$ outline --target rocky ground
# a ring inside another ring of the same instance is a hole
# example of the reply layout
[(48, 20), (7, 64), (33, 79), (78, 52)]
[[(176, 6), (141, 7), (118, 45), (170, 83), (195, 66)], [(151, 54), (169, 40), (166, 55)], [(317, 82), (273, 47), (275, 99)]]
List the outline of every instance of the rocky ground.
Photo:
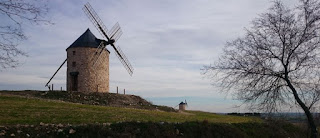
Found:
[(85, 137), (83, 138), (92, 137), (106, 137), (110, 138), (117, 137), (123, 138), (136, 137), (212, 137), (221, 138), (219, 137), (228, 138), (228, 137), (235, 138), (243, 138), (272, 137), (290, 137), (292, 138), (307, 137), (306, 131), (287, 123), (282, 122), (258, 123), (249, 123), (229, 124), (209, 123), (205, 121), (201, 122), (170, 123), (162, 122), (155, 123), (149, 122), (127, 122), (94, 124), (73, 125), (69, 124), (65, 125), (61, 124), (47, 124), (41, 123), (38, 125), (26, 125), (4, 126), (0, 126), (0, 137)]
[(94, 105), (111, 106), (118, 107), (137, 108), (139, 109), (158, 110), (170, 112), (177, 112), (176, 110), (170, 107), (164, 106), (153, 105), (153, 104), (138, 96), (134, 95), (128, 95), (112, 93), (99, 93), (95, 92), (87, 93), (78, 92), (56, 91), (0, 91), (0, 94), (11, 95), (16, 95), (25, 97), (38, 98), (46, 99), (59, 100), (69, 102), (85, 104)]

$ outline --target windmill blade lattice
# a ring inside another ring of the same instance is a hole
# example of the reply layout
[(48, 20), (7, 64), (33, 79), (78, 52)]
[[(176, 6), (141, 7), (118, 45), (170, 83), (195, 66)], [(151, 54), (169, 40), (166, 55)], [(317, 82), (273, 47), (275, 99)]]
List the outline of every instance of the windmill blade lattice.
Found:
[(98, 62), (99, 58), (101, 55), (106, 46), (102, 40), (95, 52), (93, 58), (94, 62), (93, 60), (93, 66), (94, 68), (97, 62)]
[(115, 41), (115, 42), (119, 39), (122, 34), (122, 31), (120, 27), (119, 23), (116, 23), (111, 29), (109, 33), (110, 39), (116, 40)]
[(116, 54), (118, 58), (124, 66), (130, 75), (131, 76), (132, 76), (134, 68), (133, 70), (133, 68), (127, 58), (123, 53), (119, 46), (117, 48), (112, 44), (114, 48), (117, 53), (118, 54)]
[(86, 4), (85, 4), (83, 9), (86, 14), (94, 25), (97, 28), (101, 35), (107, 39), (107, 43), (106, 45), (110, 44), (114, 49), (116, 52), (116, 54), (120, 61), (126, 69), (131, 76), (132, 76), (133, 72), (133, 68), (130, 63), (129, 61), (122, 51), (119, 46), (117, 47), (115, 47), (114, 42), (119, 39), (119, 38), (122, 34), (122, 32), (119, 24), (117, 22), (115, 25), (111, 30), (108, 37), (107, 32), (107, 30), (105, 26), (99, 17), (93, 9), (89, 3), (88, 3)]
[(107, 35), (107, 31), (108, 31), (106, 27), (103, 23), (102, 21), (93, 9), (89, 3), (88, 3), (84, 5), (83, 10), (86, 14), (87, 16), (93, 24), (96, 27), (100, 34), (108, 40), (109, 40), (109, 37)]
[(186, 99), (185, 98), (185, 103), (187, 107), (188, 105)]

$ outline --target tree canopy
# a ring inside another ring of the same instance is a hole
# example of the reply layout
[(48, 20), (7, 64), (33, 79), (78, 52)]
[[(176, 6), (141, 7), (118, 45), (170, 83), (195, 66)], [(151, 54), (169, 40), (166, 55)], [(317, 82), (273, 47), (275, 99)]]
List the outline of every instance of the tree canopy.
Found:
[(315, 137), (317, 132), (310, 110), (313, 106), (319, 102), (320, 96), (320, 2), (316, 0), (300, 0), (300, 4), (293, 8), (289, 8), (280, 1), (275, 1), (268, 11), (252, 21), (252, 26), (244, 31), (246, 31), (244, 36), (236, 39), (227, 43), (223, 53), (219, 60), (213, 64), (204, 67), (205, 74), (209, 75), (214, 73), (212, 78), (219, 81), (225, 89), (233, 91), (237, 98), (249, 104), (253, 108), (268, 111), (275, 111), (286, 105), (299, 105), (305, 112), (312, 130), (312, 137)]

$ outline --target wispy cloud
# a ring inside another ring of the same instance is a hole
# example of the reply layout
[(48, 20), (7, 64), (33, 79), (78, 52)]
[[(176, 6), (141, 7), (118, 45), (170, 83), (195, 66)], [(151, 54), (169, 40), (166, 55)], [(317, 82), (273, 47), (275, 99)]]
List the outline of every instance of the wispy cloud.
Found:
[[(169, 100), (173, 103), (180, 102), (167, 97), (186, 97), (190, 99), (196, 99), (190, 107), (192, 109), (204, 110), (216, 112), (222, 112), (234, 110), (232, 107), (235, 102), (230, 101), (231, 97), (221, 94), (218, 89), (210, 85), (211, 82), (200, 74), (202, 66), (217, 60), (225, 43), (243, 34), (243, 28), (249, 26), (251, 20), (261, 13), (268, 9), (271, 4), (269, 0), (262, 0), (258, 2), (254, 0), (232, 0), (224, 1), (212, 0), (214, 1), (204, 0), (197, 1), (191, 0), (179, 0), (175, 1), (169, 0), (156, 1), (144, 0), (133, 1), (125, 0), (111, 0), (105, 1), (99, 0), (97, 1), (89, 1), (105, 24), (109, 28), (118, 21), (124, 33), (117, 43), (125, 53), (135, 69), (133, 77), (129, 76), (118, 60), (112, 48), (108, 47), (111, 52), (110, 59), (110, 90), (115, 93), (117, 85), (121, 89), (125, 88), (129, 94), (136, 94), (148, 98), (162, 98), (162, 101)], [(73, 42), (88, 28), (99, 38), (102, 38), (83, 12), (82, 7), (87, 1), (83, 0), (75, 1), (56, 0), (47, 2), (50, 9), (48, 16), (56, 25), (41, 25), (37, 26), (29, 25), (24, 29), (29, 39), (21, 43), (20, 48), (28, 52), (29, 58), (22, 57), (21, 60), (23, 64), (16, 69), (7, 70), (0, 72), (0, 89), (46, 89), (44, 85), (66, 57), (66, 53), (65, 49)], [(58, 88), (63, 87), (65, 90), (66, 72), (66, 67), (63, 67), (52, 82)], [(284, 2), (293, 5), (291, 1), (287, 0)], [(215, 106), (219, 104), (219, 108)]]

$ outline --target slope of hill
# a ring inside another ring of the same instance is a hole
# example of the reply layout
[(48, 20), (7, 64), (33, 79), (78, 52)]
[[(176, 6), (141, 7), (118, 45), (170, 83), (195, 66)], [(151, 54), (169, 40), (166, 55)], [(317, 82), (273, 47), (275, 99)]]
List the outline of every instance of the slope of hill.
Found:
[(233, 123), (248, 122), (260, 122), (261, 120), (257, 118), (245, 117), (231, 116), (219, 115), (215, 114), (196, 111), (188, 111), (188, 114), (185, 114), (177, 112), (167, 112), (155, 110), (150, 110), (127, 108), (115, 107), (103, 106), (99, 106), (80, 104), (57, 101), (39, 99), (18, 97), (14, 96), (6, 96), (2, 95), (0, 98), (0, 125), (17, 124), (39, 124), (40, 122), (47, 123), (79, 124), (86, 123), (96, 123), (94, 122), (103, 123), (108, 122), (112, 123), (116, 122), (133, 121), (137, 121), (146, 122), (150, 121), (155, 122), (174, 122), (197, 121), (201, 121), (206, 120), (209, 122)]
[(153, 104), (138, 96), (134, 95), (127, 95), (111, 93), (99, 93), (95, 92), (89, 93), (76, 92), (56, 91), (33, 91), (27, 90), (29, 91), (0, 91), (0, 94), (5, 95), (3, 94), (10, 95), (17, 95), (25, 97), (33, 97), (45, 99), (61, 100), (62, 101), (77, 103), (92, 105), (100, 105), (105, 106), (120, 107), (135, 108), (142, 109), (155, 110), (159, 110), (171, 112), (176, 112), (176, 110), (170, 107), (164, 106), (153, 105)]

